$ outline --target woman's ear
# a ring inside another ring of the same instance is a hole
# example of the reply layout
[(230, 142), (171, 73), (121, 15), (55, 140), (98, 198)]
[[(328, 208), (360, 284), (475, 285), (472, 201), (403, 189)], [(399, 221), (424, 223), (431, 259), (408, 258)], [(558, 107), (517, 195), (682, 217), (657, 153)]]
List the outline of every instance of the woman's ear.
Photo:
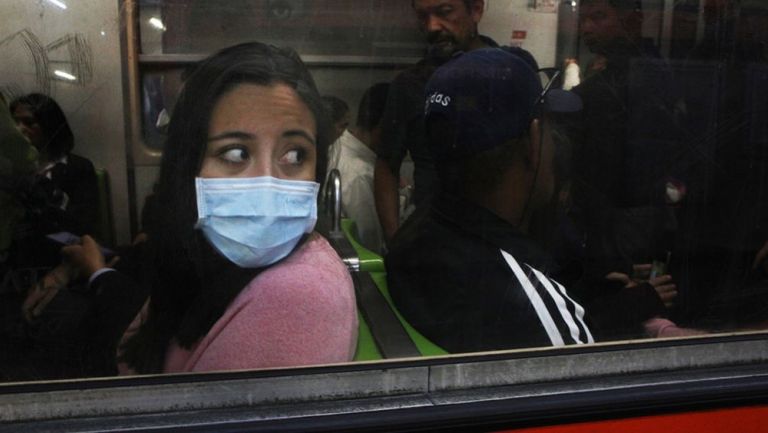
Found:
[(537, 168), (541, 158), (541, 125), (539, 119), (532, 119), (529, 130), (528, 139), (525, 148), (525, 164), (531, 169)]

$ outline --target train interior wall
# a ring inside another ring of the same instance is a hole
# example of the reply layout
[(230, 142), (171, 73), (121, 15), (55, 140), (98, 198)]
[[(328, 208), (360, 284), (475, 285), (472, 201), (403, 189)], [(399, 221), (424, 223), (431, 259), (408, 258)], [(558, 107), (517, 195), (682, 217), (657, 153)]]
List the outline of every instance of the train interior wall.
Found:
[[(91, 159), (96, 167), (107, 170), (111, 183), (111, 196), (117, 244), (129, 242), (131, 225), (129, 207), (131, 199), (135, 204), (139, 216), (145, 196), (150, 193), (159, 170), (159, 157), (149, 158), (131, 167), (127, 137), (129, 115), (124, 83), (126, 70), (121, 26), (124, 22), (125, 4), (121, 1), (86, 0), (71, 3), (64, 9), (52, 2), (40, 1), (8, 1), (0, 4), (0, 55), (4, 66), (0, 81), (0, 89), (8, 99), (30, 92), (41, 92), (51, 94), (62, 106), (75, 133), (76, 145), (75, 152)], [(557, 15), (554, 11), (531, 10), (528, 0), (488, 0), (480, 31), (503, 45), (517, 45), (531, 51), (542, 66), (554, 66), (556, 53)], [(354, 116), (359, 98), (365, 88), (376, 82), (392, 80), (398, 71), (395, 67), (334, 66), (311, 66), (321, 93), (335, 95), (347, 101)], [(69, 80), (53, 75), (58, 70), (70, 71), (77, 79)], [(130, 192), (128, 170), (133, 170), (133, 198)]]

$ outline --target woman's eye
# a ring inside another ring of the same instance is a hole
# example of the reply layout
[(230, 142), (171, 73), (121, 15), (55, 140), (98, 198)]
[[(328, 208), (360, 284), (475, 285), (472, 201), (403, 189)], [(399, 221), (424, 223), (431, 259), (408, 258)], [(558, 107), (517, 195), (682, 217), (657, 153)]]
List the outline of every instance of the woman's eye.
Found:
[(284, 164), (299, 165), (303, 163), (305, 158), (305, 151), (301, 149), (292, 149), (287, 152), (281, 157), (280, 162)]
[(247, 160), (249, 155), (245, 149), (237, 148), (233, 148), (225, 151), (218, 156), (225, 161), (229, 163), (241, 163)]

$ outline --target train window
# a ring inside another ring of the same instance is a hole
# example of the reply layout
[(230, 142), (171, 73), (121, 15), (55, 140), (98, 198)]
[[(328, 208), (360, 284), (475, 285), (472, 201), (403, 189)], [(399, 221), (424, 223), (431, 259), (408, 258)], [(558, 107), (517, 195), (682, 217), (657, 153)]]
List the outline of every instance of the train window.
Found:
[[(0, 379), (5, 382), (138, 373), (189, 372), (307, 365), (582, 345), (586, 355), (596, 343), (628, 342), (651, 346), (665, 338), (762, 331), (768, 327), (768, 59), (768, 7), (759, 1), (577, 0), (570, 1), (454, 0), (375, 1), (329, 0), (125, 0), (91, 7), (67, 0), (3, 3), (0, 50), (6, 66), (0, 84), (3, 100), (0, 211)], [(342, 125), (334, 136), (330, 120)]]
[[(351, 66), (370, 71), (365, 81), (376, 79), (392, 79), (392, 74), (382, 73), (381, 69), (392, 69), (417, 61), (424, 45), (414, 20), (402, 19), (410, 14), (408, 4), (381, 1), (363, 5), (353, 1), (326, 1), (321, 3), (304, 1), (244, 1), (238, 2), (138, 1), (140, 44), (139, 62), (142, 67), (142, 101), (144, 144), (154, 150), (160, 149), (163, 141), (163, 128), (180, 85), (179, 64), (182, 70), (215, 50), (244, 41), (255, 40), (270, 44), (290, 47), (299, 52), (310, 66), (335, 66), (341, 74)], [(329, 92), (333, 91), (350, 100), (362, 89), (350, 89), (346, 86), (334, 86), (336, 80), (323, 83)]]
[(376, 56), (419, 56), (422, 45), (414, 20), (403, 20), (410, 12), (408, 4), (377, 1), (363, 5), (355, 1), (333, 0), (314, 2), (300, 0), (256, 1), (250, 0), (232, 1), (164, 1), (148, 0), (139, 2), (139, 21), (141, 28), (141, 52), (145, 54), (204, 54), (246, 40), (256, 40), (273, 44), (290, 46), (305, 55)]

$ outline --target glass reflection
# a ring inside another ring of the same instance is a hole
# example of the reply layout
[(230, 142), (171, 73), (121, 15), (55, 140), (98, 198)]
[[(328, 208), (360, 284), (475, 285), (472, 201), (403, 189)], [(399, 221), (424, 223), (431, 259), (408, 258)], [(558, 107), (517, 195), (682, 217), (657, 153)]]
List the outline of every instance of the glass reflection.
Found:
[[(3, 143), (22, 143), (12, 160), (4, 153), (0, 162), (4, 220), (0, 237), (3, 308), (0, 355), (4, 381), (114, 374), (114, 345), (124, 328), (105, 335), (98, 360), (82, 350), (80, 332), (97, 294), (88, 290), (87, 280), (61, 265), (57, 244), (43, 236), (65, 230), (39, 232), (47, 246), (21, 241), (34, 226), (30, 221), (55, 211), (67, 211), (78, 202), (78, 193), (62, 187), (40, 188), (41, 178), (48, 179), (39, 148), (24, 146), (15, 132), (40, 120), (7, 107), (16, 98), (35, 92), (52, 97), (60, 104), (77, 142), (76, 152), (93, 161), (98, 199), (92, 204), (91, 229), (66, 229), (76, 235), (92, 234), (128, 268), (132, 237), (152, 225), (151, 209), (160, 156), (181, 90), (197, 62), (217, 50), (247, 40), (292, 47), (309, 63), (320, 94), (333, 95), (347, 101), (353, 131), (364, 91), (379, 81), (393, 85), (378, 141), (377, 159), (365, 165), (365, 187), (358, 190), (372, 191), (383, 181), (385, 195), (366, 202), (389, 239), (386, 265), (408, 257), (393, 240), (430, 207), (429, 198), (441, 188), (422, 130), (426, 81), (455, 51), (477, 48), (465, 41), (483, 34), (502, 46), (515, 45), (530, 53), (538, 68), (561, 72), (553, 87), (568, 89), (582, 99), (583, 111), (576, 117), (548, 119), (559, 124), (546, 133), (556, 150), (549, 170), (555, 172), (550, 186), (528, 181), (538, 200), (540, 191), (552, 187), (552, 198), (529, 215), (528, 234), (549, 259), (546, 266), (526, 263), (566, 288), (575, 305), (583, 306), (585, 325), (598, 341), (672, 336), (765, 328), (768, 310), (766, 207), (766, 145), (768, 144), (768, 12), (760, 1), (675, 1), (674, 8), (656, 0), (576, 1), (531, 9), (511, 1), (139, 1), (136, 18), (114, 4), (94, 6), (91, 12), (54, 0), (35, 5), (11, 2), (2, 6), (6, 26), (0, 26), (0, 52), (9, 71), (0, 82), (9, 120), (5, 119)], [(382, 256), (372, 255), (380, 291), (391, 296), (408, 332), (451, 352), (518, 347), (515, 344), (480, 345), (489, 334), (474, 325), (510, 313), (488, 298), (473, 304), (447, 294), (446, 285), (423, 282), (437, 293), (412, 301), (391, 273), (388, 287)], [(403, 263), (423, 278), (434, 257), (451, 250), (446, 243)], [(484, 289), (485, 263), (467, 271), (467, 291)], [(463, 323), (447, 312), (431, 313), (427, 326), (420, 315), (446, 301), (451, 311), (473, 316)], [(120, 41), (104, 38), (124, 18), (135, 37)], [(132, 320), (148, 292), (127, 301), (113, 298), (136, 311), (124, 315)], [(517, 331), (540, 328), (539, 317), (508, 327)], [(460, 333), (467, 345), (453, 347), (446, 332)], [(454, 269), (471, 260), (456, 260), (457, 254), (444, 267)], [(513, 334), (502, 326), (487, 326), (506, 337)], [(419, 61), (421, 75), (405, 80)], [(67, 9), (66, 17), (46, 12)]]

